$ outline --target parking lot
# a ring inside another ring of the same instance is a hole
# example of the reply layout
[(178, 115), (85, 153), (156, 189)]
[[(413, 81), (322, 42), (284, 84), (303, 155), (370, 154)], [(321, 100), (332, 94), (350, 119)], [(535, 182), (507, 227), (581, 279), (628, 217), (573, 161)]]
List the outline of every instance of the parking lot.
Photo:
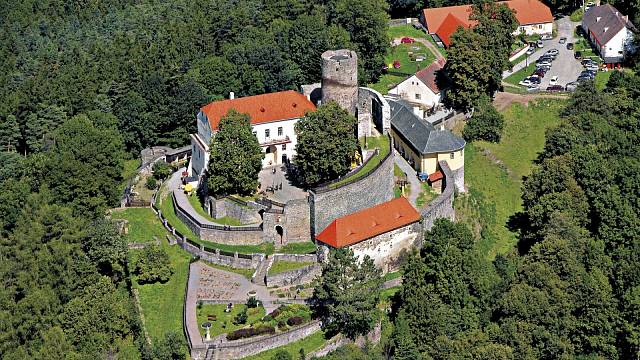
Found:
[[(539, 87), (540, 90), (544, 90), (549, 86), (549, 82), (553, 76), (558, 76), (557, 84), (564, 86), (568, 83), (575, 82), (583, 69), (580, 61), (575, 59), (573, 50), (568, 50), (566, 44), (569, 43), (575, 43), (577, 39), (574, 36), (574, 30), (578, 23), (574, 23), (570, 21), (569, 17), (564, 17), (556, 21), (558, 34), (554, 39), (543, 41), (544, 47), (539, 48), (524, 61), (514, 66), (514, 72), (525, 67), (528, 64), (534, 63), (550, 49), (557, 49), (559, 52), (550, 69), (541, 80)], [(560, 44), (559, 41), (563, 36), (567, 39), (565, 44)]]

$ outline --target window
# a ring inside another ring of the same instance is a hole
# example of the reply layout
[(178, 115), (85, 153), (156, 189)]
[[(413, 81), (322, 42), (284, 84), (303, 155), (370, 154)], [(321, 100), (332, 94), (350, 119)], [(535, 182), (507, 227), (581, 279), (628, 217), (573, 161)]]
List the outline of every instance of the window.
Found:
[(283, 134), (283, 129), (282, 127), (278, 127), (278, 136), (282, 136)]
[(417, 93), (415, 95), (415, 99), (419, 100), (420, 98), (421, 100), (421, 94)]
[(450, 159), (454, 159), (455, 157), (455, 153), (453, 152), (451, 153), (450, 154)]
[(257, 131), (253, 131), (253, 135), (257, 137)]
[(541, 23), (539, 26), (538, 24), (538, 29), (542, 29), (543, 27), (543, 26)]
[(286, 150), (286, 144), (282, 144), (282, 150)]
[(270, 129), (265, 129), (265, 137), (268, 138), (270, 137)]

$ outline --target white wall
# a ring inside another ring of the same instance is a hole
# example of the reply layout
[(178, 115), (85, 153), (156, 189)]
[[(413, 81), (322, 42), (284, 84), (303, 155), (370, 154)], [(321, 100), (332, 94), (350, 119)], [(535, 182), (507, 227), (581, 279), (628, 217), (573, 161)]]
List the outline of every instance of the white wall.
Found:
[(625, 45), (627, 38), (627, 29), (623, 28), (608, 42), (603, 46), (602, 51), (602, 56), (606, 58), (618, 58), (620, 62), (624, 60)]
[[(252, 125), (252, 129), (258, 139), (264, 153), (269, 146), (265, 145), (272, 141), (277, 141), (289, 137), (290, 142), (284, 144), (286, 149), (283, 149), (283, 144), (279, 143), (273, 146), (276, 148), (275, 159), (272, 160), (268, 155), (263, 160), (263, 167), (270, 166), (269, 161), (273, 161), (271, 165), (280, 164), (282, 163), (282, 155), (285, 154), (289, 160), (292, 160), (295, 153), (295, 147), (297, 143), (297, 139), (294, 128), (296, 123), (300, 120), (298, 118), (281, 121)], [(279, 135), (278, 129), (282, 128), (282, 135)], [(269, 130), (269, 137), (266, 136), (266, 130)]]
[(356, 257), (361, 260), (366, 254), (373, 260), (375, 265), (383, 270), (385, 273), (389, 271), (389, 264), (396, 260), (403, 250), (410, 251), (416, 244), (418, 240), (419, 234), (413, 230), (413, 225), (409, 225), (361, 242), (350, 246)]
[(204, 174), (208, 165), (209, 159), (209, 150), (208, 146), (204, 146), (201, 143), (202, 139), (200, 138), (198, 134), (191, 134), (191, 147), (192, 151), (191, 162), (191, 167), (190, 171), (192, 176), (199, 177)]
[(535, 24), (523, 25), (519, 26), (514, 33), (515, 36), (523, 32), (527, 35), (540, 34), (551, 34), (553, 30), (553, 25), (552, 21), (547, 23)]
[[(430, 107), (439, 104), (441, 100), (441, 92), (435, 93), (416, 76), (414, 75), (399, 84), (394, 88), (389, 91), (389, 94), (395, 94), (412, 103), (416, 103)], [(417, 93), (420, 98), (419, 99), (415, 98)]]

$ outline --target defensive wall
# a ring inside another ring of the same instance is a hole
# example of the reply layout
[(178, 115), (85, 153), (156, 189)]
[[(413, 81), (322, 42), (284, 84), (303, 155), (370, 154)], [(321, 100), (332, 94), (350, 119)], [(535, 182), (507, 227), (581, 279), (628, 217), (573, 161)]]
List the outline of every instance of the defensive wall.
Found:
[(310, 224), (313, 238), (328, 226), (333, 220), (393, 199), (394, 177), (393, 172), (394, 158), (390, 139), (390, 150), (386, 157), (374, 168), (368, 173), (352, 182), (348, 182), (348, 174), (345, 182), (337, 186), (333, 185), (341, 181), (345, 181), (345, 177), (325, 184), (309, 191), (310, 219)]
[[(453, 207), (455, 180), (454, 175), (447, 162), (442, 159), (439, 163), (440, 168), (444, 176), (444, 188), (442, 192), (424, 208), (422, 209), (421, 214), (423, 218), (422, 222), (424, 231), (430, 230), (436, 219), (445, 218), (453, 221), (455, 218), (455, 213)], [(461, 168), (462, 172), (462, 176), (464, 176), (464, 168)]]
[(238, 220), (243, 224), (256, 224), (261, 222), (261, 218), (257, 212), (263, 208), (249, 202), (245, 202), (239, 199), (232, 197), (224, 197), (217, 199), (211, 196), (208, 196), (205, 202), (204, 209), (214, 218), (230, 217)]

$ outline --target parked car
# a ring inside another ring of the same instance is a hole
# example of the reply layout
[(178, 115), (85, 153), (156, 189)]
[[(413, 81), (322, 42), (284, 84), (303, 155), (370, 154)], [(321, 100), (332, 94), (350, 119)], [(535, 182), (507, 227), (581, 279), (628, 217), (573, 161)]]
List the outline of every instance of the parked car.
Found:
[(540, 48), (544, 47), (544, 43), (540, 40), (539, 39), (536, 43), (537, 47)]
[(557, 92), (564, 91), (564, 87), (561, 85), (551, 85), (546, 88), (546, 91), (555, 92)]
[(557, 85), (558, 80), (558, 76), (553, 76), (550, 80), (549, 85)]
[(566, 37), (562, 37), (559, 39), (559, 43), (561, 44), (565, 44), (567, 40), (567, 38)]
[(546, 72), (550, 70), (551, 66), (549, 65), (538, 65), (536, 68), (536, 70), (542, 70)]
[(555, 49), (549, 49), (551, 50), (547, 50), (545, 54), (551, 55), (553, 56), (557, 56), (559, 54), (559, 50)]
[(576, 90), (579, 83), (577, 82), (571, 82), (566, 84), (565, 89), (568, 91), (574, 91)]
[(519, 82), (519, 86), (520, 85), (528, 87), (533, 85), (533, 83), (529, 78), (525, 78), (525, 79)]
[(591, 71), (596, 72), (601, 68), (597, 65), (593, 64), (590, 64), (585, 67), (585, 69)]
[(567, 43), (566, 48), (569, 50), (573, 50), (574, 48), (574, 44), (572, 43)]
[(546, 70), (542, 69), (536, 69), (536, 71), (532, 74), (538, 76), (541, 78), (543, 78), (545, 76), (546, 72)]
[(529, 47), (526, 53), (528, 55), (530, 55), (534, 53), (535, 52), (535, 48)]
[(404, 37), (401, 39), (401, 43), (405, 44), (414, 43), (415, 41), (415, 39), (408, 37)]
[(586, 58), (582, 60), (581, 63), (584, 66), (586, 66), (590, 64), (597, 64), (597, 62), (590, 58)]
[(542, 35), (541, 36), (541, 40), (550, 40), (552, 39), (552, 35), (550, 34), (544, 34)]
[(576, 51), (574, 54), (574, 58), (577, 59), (581, 59), (582, 57), (582, 53), (580, 51)]

